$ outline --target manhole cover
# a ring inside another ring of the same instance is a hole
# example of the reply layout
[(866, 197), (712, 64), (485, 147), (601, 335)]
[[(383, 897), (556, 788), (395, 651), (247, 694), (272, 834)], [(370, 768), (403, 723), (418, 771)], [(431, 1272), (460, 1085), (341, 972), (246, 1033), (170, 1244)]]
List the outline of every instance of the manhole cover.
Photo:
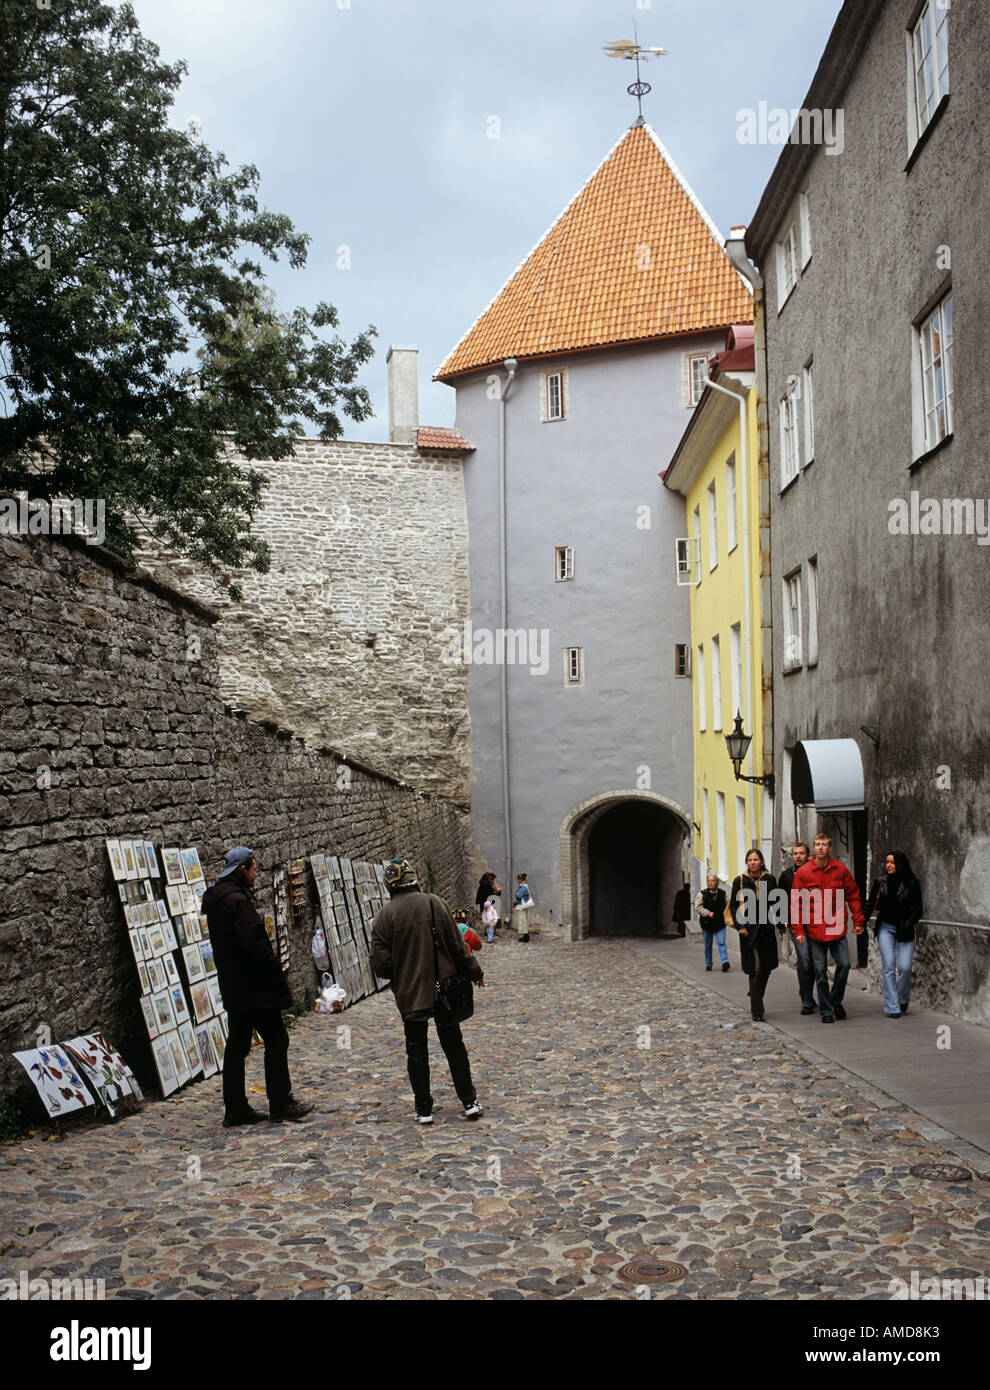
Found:
[(685, 1277), (688, 1272), (685, 1266), (675, 1262), (644, 1259), (631, 1262), (615, 1271), (622, 1279), (633, 1284), (659, 1284), (677, 1281)]
[(973, 1175), (971, 1171), (961, 1166), (948, 1164), (931, 1163), (914, 1165), (909, 1170), (911, 1175), (923, 1179), (946, 1182), (962, 1182), (972, 1180)]

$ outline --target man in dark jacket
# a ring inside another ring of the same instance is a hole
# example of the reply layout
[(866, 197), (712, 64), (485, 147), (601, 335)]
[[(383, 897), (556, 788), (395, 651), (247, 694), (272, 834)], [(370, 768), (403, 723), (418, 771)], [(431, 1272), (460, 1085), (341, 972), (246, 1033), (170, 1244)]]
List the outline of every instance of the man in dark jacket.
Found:
[(238, 846), (225, 853), (226, 870), (203, 897), (202, 908), (207, 918), (221, 993), (228, 1017), (228, 1036), (223, 1065), (224, 1128), (254, 1123), (265, 1117), (248, 1105), (245, 1088), (245, 1063), (255, 1029), (264, 1042), (265, 1079), (271, 1121), (300, 1120), (313, 1109), (313, 1104), (302, 1104), (293, 1097), (287, 1061), (288, 1037), (281, 1011), (291, 1003), (291, 995), (261, 919), (252, 902), (251, 891), (258, 874), (254, 853), (246, 846)]
[[(404, 1024), (408, 1072), (414, 1094), (417, 1120), (423, 1125), (434, 1122), (428, 1050), (428, 1019), (433, 1016), (437, 981), (458, 974), (484, 985), (482, 968), (466, 946), (446, 905), (438, 897), (420, 892), (413, 867), (402, 857), (387, 864), (384, 877), (392, 899), (374, 918), (370, 958), (371, 967), (380, 978), (389, 979)], [(435, 1025), (465, 1117), (473, 1120), (482, 1114), (459, 1024)]]

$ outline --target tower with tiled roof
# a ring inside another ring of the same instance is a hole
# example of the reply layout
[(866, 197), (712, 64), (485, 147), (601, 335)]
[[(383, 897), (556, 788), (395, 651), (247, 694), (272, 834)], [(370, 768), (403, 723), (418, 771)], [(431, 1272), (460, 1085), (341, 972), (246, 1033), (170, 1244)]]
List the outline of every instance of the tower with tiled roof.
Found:
[(639, 123), (626, 133), (442, 364), (436, 375), (457, 390), (456, 429), (477, 447), (466, 466), (472, 625), (452, 639), (450, 657), (471, 660), (472, 807), (479, 852), (501, 879), (507, 903), (520, 870), (529, 873), (540, 919), (562, 923), (575, 938), (593, 931), (652, 935), (670, 930), (674, 893), (681, 886), (693, 800), (689, 610), (684, 591), (674, 581), (678, 507), (658, 482), (705, 382), (707, 359), (722, 346), (728, 326), (752, 321), (752, 295), (724, 252), (722, 238), (654, 132)]

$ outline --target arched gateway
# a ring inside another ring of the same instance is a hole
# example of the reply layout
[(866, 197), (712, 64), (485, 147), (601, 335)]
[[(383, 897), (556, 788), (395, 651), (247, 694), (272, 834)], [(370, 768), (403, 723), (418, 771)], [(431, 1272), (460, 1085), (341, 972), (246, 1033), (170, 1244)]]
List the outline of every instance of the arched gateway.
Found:
[(560, 831), (561, 919), (570, 940), (580, 940), (592, 934), (655, 936), (672, 932), (673, 897), (688, 876), (689, 814), (683, 806), (655, 792), (640, 790), (613, 790), (583, 801), (566, 816)]

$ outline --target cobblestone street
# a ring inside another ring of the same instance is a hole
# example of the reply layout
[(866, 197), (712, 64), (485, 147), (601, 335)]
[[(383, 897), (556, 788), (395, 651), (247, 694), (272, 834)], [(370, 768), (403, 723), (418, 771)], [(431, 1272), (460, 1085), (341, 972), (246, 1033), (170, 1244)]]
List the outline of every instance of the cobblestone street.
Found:
[[(45, 1131), (0, 1149), (0, 1277), (102, 1277), (108, 1298), (495, 1299), (887, 1299), (893, 1277), (976, 1278), (990, 1273), (990, 1187), (982, 1177), (951, 1184), (912, 1177), (911, 1164), (957, 1160), (916, 1132), (917, 1117), (825, 1061), (814, 1062), (770, 1026), (754, 1026), (740, 1008), (664, 969), (662, 942), (592, 940), (578, 945), (498, 943), (481, 956), (490, 981), (465, 1032), (485, 1116), (474, 1124), (463, 1120), (434, 1038), (431, 1044), (437, 1112), (433, 1129), (417, 1128), (405, 1072), (401, 1026), (389, 994), (378, 996), (339, 1016), (308, 1015), (293, 1030), (290, 1057), (296, 1094), (318, 1103), (308, 1123), (222, 1130), (219, 1076), (117, 1123), (75, 1130), (64, 1142), (44, 1142)], [(655, 1270), (620, 1272), (637, 1261), (674, 1262), (686, 1271), (668, 1283), (648, 1283)], [(261, 1087), (261, 1052), (249, 1060), (249, 1086)]]

